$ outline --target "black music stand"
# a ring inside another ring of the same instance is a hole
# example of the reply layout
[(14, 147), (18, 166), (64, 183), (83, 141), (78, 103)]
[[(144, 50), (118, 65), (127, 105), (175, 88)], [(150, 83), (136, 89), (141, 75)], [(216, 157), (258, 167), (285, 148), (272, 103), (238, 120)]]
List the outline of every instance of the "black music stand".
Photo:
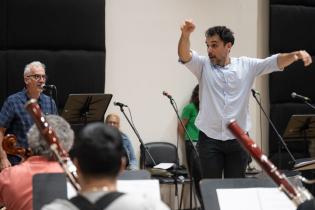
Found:
[(88, 123), (92, 122), (103, 121), (104, 115), (112, 98), (112, 94), (96, 93), (90, 94), (69, 94), (69, 95), (62, 113), (62, 117), (66, 119), (70, 124), (82, 124), (86, 125)]
[(308, 139), (311, 138), (315, 138), (315, 115), (308, 114), (306, 115), (292, 115), (287, 126), (285, 131), (283, 137), (286, 141), (295, 140), (300, 140), (304, 142), (305, 148), (305, 154), (308, 154)]
[(34, 175), (32, 180), (33, 192), (33, 209), (36, 210), (40, 210), (44, 205), (49, 203), (58, 198), (61, 199), (67, 199), (67, 190), (66, 175), (63, 173), (39, 173), (41, 174), (36, 174)]
[[(285, 131), (283, 137), (286, 141), (295, 140), (300, 140), (304, 142), (305, 148), (305, 153), (308, 154), (308, 139), (310, 138), (314, 138), (315, 136), (315, 115), (307, 114), (309, 115), (292, 115), (287, 126)], [(315, 169), (315, 165), (313, 160), (306, 158), (304, 159), (299, 159), (295, 161), (295, 165), (292, 167), (296, 170), (306, 170)]]
[(218, 198), (216, 190), (219, 189), (241, 188), (245, 188), (266, 187), (276, 187), (275, 183), (270, 179), (243, 178), (240, 178), (236, 179), (205, 179), (201, 180), (200, 184), (201, 194), (203, 199), (204, 209), (207, 210), (220, 210), (220, 207)]

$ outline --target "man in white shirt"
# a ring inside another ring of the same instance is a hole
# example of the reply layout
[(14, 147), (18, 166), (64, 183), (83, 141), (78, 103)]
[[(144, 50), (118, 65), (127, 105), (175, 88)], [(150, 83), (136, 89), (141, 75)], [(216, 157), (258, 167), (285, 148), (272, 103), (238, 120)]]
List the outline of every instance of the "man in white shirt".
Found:
[(234, 36), (232, 31), (224, 26), (217, 26), (209, 28), (205, 33), (208, 56), (201, 56), (190, 48), (190, 34), (194, 31), (195, 26), (192, 20), (186, 20), (181, 27), (181, 35), (178, 46), (178, 54), (181, 62), (197, 77), (199, 84), (200, 109), (196, 121), (196, 125), (200, 130), (198, 147), (204, 178), (221, 178), (222, 174), (226, 178), (240, 178), (245, 177), (245, 171), (249, 156), (237, 141), (233, 135), (227, 128), (228, 122), (232, 119), (236, 119), (242, 129), (248, 132), (250, 128), (250, 121), (248, 105), (249, 101), (250, 91), (254, 81), (257, 76), (283, 70), (284, 68), (298, 60), (302, 60), (305, 66), (311, 65), (312, 61), (311, 57), (307, 52), (302, 50), (289, 53), (282, 53), (274, 55), (264, 59), (244, 57), (234, 58), (229, 55), (234, 43)]

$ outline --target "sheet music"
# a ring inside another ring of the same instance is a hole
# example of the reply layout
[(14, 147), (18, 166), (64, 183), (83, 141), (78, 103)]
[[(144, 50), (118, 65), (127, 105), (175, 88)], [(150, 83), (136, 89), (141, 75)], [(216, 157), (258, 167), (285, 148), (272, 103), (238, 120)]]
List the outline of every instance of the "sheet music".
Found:
[(175, 163), (159, 163), (159, 164), (154, 166), (153, 168), (164, 169), (166, 170), (169, 169), (175, 165)]
[(160, 201), (161, 199), (160, 191), (159, 182), (158, 180), (151, 179), (149, 180), (118, 180), (117, 183), (117, 187), (118, 191), (123, 192), (134, 194), (144, 194), (150, 197), (155, 200)]
[(296, 210), (296, 208), (292, 201), (290, 201), (288, 197), (282, 192), (277, 188), (235, 188), (233, 189), (218, 189), (216, 190), (219, 202), (220, 210), (232, 210), (230, 209), (237, 210)]

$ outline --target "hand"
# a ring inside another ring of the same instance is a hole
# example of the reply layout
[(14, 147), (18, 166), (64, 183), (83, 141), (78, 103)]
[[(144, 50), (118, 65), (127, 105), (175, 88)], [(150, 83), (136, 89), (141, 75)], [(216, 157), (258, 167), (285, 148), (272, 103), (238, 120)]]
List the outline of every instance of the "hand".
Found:
[(302, 60), (304, 62), (304, 66), (307, 66), (311, 64), (312, 62), (312, 58), (305, 50), (302, 50), (298, 51), (295, 55), (295, 60)]
[(11, 164), (7, 158), (8, 157), (1, 157), (0, 160), (0, 171), (1, 171), (6, 168), (11, 167)]
[(195, 27), (195, 25), (191, 19), (189, 19), (185, 20), (185, 22), (181, 25), (181, 29), (182, 33), (188, 35), (194, 31)]

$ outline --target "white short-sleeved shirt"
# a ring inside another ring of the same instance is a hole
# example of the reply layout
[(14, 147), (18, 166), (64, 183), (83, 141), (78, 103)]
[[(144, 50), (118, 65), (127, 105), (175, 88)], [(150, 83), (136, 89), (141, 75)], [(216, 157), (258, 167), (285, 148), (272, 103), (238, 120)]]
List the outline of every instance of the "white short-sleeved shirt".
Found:
[(197, 78), (199, 82), (199, 93), (200, 103), (199, 112), (195, 122), (196, 126), (209, 137), (220, 140), (224, 140), (235, 139), (232, 133), (228, 130), (227, 126), (231, 119), (235, 119), (243, 130), (249, 131), (250, 127), (249, 104), (249, 98), (251, 90), (255, 77), (260, 75), (282, 70), (277, 65), (277, 54), (263, 59), (251, 58), (247, 57), (231, 58), (231, 63), (223, 67), (212, 64), (208, 57), (199, 55), (194, 51), (192, 51), (192, 59), (188, 62), (184, 64)]

